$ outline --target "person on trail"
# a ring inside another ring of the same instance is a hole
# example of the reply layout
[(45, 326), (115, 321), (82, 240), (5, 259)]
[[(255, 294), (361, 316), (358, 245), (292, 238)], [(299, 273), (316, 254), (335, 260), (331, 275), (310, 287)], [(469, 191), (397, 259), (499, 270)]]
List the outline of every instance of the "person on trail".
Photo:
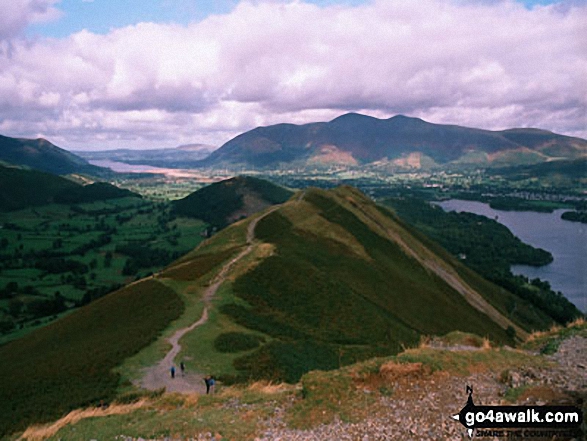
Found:
[(185, 365), (183, 361), (181, 362), (180, 363), (180, 370), (183, 377), (185, 374)]
[(211, 375), (209, 380), (210, 388), (210, 393), (213, 394), (214, 394), (215, 384), (215, 378), (212, 376)]
[(172, 366), (170, 369), (171, 378), (174, 379), (175, 377), (175, 366)]
[(206, 394), (209, 394), (210, 390), (210, 384), (211, 378), (210, 376), (206, 376), (204, 379), (206, 387)]

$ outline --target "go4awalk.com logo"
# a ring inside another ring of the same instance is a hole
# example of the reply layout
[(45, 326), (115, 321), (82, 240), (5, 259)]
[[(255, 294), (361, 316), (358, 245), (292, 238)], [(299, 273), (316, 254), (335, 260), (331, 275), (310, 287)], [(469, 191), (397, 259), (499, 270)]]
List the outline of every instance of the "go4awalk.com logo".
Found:
[(473, 387), (467, 386), (468, 399), (466, 404), (458, 414), (451, 416), (465, 426), (470, 437), (479, 436), (515, 438), (554, 437), (561, 439), (577, 437), (581, 436), (582, 411), (578, 408), (573, 406), (478, 406), (473, 403)]

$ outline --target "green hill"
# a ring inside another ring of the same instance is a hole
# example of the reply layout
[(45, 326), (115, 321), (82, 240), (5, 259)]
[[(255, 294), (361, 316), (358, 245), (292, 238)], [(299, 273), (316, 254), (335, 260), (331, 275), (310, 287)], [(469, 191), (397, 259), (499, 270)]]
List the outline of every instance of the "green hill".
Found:
[(84, 159), (56, 146), (50, 142), (42, 138), (36, 139), (27, 139), (13, 138), (0, 135), (0, 161), (13, 165), (20, 166), (31, 167), (30, 168), (61, 175), (72, 173), (83, 173), (94, 174), (99, 173), (105, 169), (91, 165)]
[(64, 178), (48, 173), (32, 170), (26, 170), (18, 168), (0, 166), (0, 211), (11, 211), (34, 206), (38, 206), (52, 203), (75, 204), (127, 197), (141, 197), (137, 194), (114, 186), (110, 184), (101, 182), (83, 186)]
[(262, 179), (244, 176), (240, 176), (212, 184), (197, 191), (180, 200), (174, 201), (173, 204), (175, 213), (179, 215), (201, 219), (217, 227), (223, 227), (235, 221), (248, 216), (272, 205), (285, 202), (294, 193), (289, 190)]
[[(202, 362), (203, 369), (213, 366), (226, 379), (259, 378), (295, 382), (303, 373), (313, 369), (331, 369), (339, 365), (379, 355), (396, 353), (402, 346), (416, 344), (421, 335), (436, 335), (458, 330), (489, 337), (493, 341), (512, 344), (514, 336), (523, 337), (532, 329), (552, 326), (554, 320), (543, 311), (504, 289), (490, 283), (462, 265), (440, 247), (401, 222), (391, 212), (377, 206), (360, 192), (347, 186), (329, 191), (311, 189), (299, 194), (259, 221), (255, 230), (258, 257), (241, 269), (236, 269), (218, 301), (213, 323), (194, 330), (183, 355), (189, 357), (203, 351), (211, 355), (213, 361)], [(163, 273), (161, 277), (197, 284), (207, 270), (201, 271), (203, 262), (225, 253), (225, 260), (244, 244), (245, 221), (229, 227)], [(218, 346), (229, 347), (226, 333), (239, 330), (240, 336), (233, 335), (235, 346), (247, 341), (248, 350), (218, 355)], [(511, 316), (510, 310), (512, 302), (523, 312)]]

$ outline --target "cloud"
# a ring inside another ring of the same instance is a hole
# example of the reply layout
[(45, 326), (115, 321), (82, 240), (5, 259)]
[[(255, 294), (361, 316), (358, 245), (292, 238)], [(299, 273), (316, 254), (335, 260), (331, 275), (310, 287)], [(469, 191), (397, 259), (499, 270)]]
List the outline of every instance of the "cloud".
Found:
[[(172, 145), (191, 142), (222, 143), (237, 134), (256, 126), (284, 122), (300, 123), (330, 119), (345, 111), (363, 111), (382, 118), (400, 113), (422, 117), (433, 122), (461, 124), (493, 129), (517, 126), (534, 126), (585, 137), (585, 114), (587, 107), (587, 21), (587, 7), (568, 3), (530, 8), (511, 1), (488, 2), (383, 0), (356, 6), (319, 6), (302, 2), (241, 2), (228, 14), (212, 16), (189, 25), (142, 23), (99, 35), (84, 31), (65, 38), (14, 42), (11, 56), (0, 57), (0, 132), (22, 136), (40, 134), (73, 147)], [(34, 3), (51, 8), (53, 1), (21, 2), (25, 11)]]
[(19, 35), (29, 24), (47, 21), (56, 19), (60, 16), (60, 12), (53, 6), (60, 0), (7, 0), (0, 2), (0, 42), (5, 42)]

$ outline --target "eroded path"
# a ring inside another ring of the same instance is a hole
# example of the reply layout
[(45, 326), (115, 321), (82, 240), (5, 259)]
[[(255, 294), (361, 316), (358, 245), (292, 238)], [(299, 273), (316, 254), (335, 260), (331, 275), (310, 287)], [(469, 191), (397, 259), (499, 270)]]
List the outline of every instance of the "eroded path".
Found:
[[(162, 360), (154, 366), (145, 370), (143, 378), (134, 384), (145, 389), (153, 390), (164, 388), (169, 392), (194, 393), (205, 393), (205, 384), (203, 380), (203, 375), (195, 373), (188, 373), (183, 377), (178, 366), (174, 362), (175, 357), (181, 352), (180, 340), (185, 334), (206, 323), (208, 319), (208, 312), (211, 300), (219, 288), (226, 279), (228, 274), (235, 264), (249, 254), (255, 246), (255, 227), (259, 221), (280, 207), (276, 205), (260, 216), (252, 220), (248, 226), (246, 240), (247, 246), (236, 256), (224, 265), (205, 291), (202, 299), (205, 305), (202, 315), (198, 320), (189, 326), (177, 330), (168, 340), (172, 347)], [(176, 370), (175, 378), (171, 378), (170, 370), (171, 366), (175, 366)]]

